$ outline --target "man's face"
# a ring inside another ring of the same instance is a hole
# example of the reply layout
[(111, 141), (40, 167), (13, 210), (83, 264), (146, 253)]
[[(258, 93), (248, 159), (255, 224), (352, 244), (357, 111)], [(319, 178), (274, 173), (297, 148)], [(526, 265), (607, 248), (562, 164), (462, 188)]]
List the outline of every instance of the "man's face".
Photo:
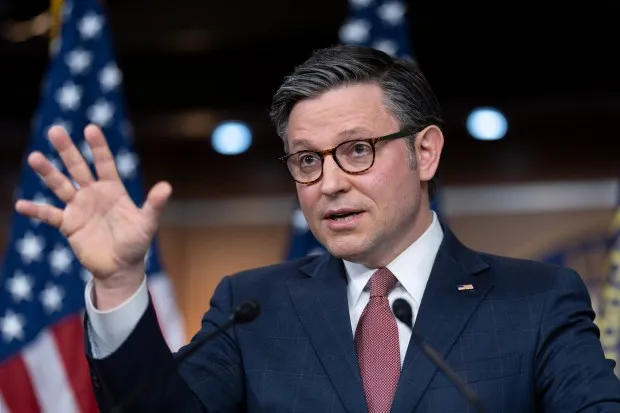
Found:
[[(377, 143), (374, 165), (367, 171), (359, 175), (352, 175), (345, 172), (337, 165), (331, 155), (325, 156), (322, 180), (310, 185), (297, 184), (299, 201), (310, 228), (320, 242), (335, 256), (374, 267), (385, 265), (411, 244), (426, 228), (430, 222), (427, 195), (422, 193), (420, 168), (413, 167), (405, 138)], [(302, 150), (321, 150), (331, 148), (346, 140), (379, 137), (399, 131), (399, 124), (383, 104), (384, 95), (379, 86), (372, 84), (358, 84), (329, 91), (317, 98), (303, 101), (296, 104), (289, 117), (288, 142), (290, 154)], [(421, 174), (429, 175), (429, 168), (424, 167)], [(416, 150), (416, 166), (420, 160)], [(420, 146), (416, 140), (416, 149)]]

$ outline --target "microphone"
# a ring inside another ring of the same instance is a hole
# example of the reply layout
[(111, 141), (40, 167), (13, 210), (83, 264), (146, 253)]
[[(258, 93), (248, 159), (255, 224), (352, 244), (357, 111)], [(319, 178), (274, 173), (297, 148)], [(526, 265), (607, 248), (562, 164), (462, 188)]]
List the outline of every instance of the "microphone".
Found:
[(148, 380), (142, 382), (142, 385), (138, 387), (120, 404), (112, 408), (111, 413), (122, 413), (129, 412), (131, 407), (143, 397), (156, 384), (170, 375), (182, 361), (198, 350), (202, 345), (216, 337), (228, 328), (234, 324), (239, 324), (253, 321), (258, 315), (260, 311), (258, 303), (252, 299), (245, 301), (231, 313), (227, 321), (217, 328), (217, 329), (187, 345), (184, 353), (177, 357), (173, 358), (171, 362), (167, 364)]
[(439, 353), (426, 342), (413, 328), (412, 320), (413, 316), (412, 309), (408, 302), (401, 298), (397, 298), (392, 305), (393, 312), (397, 319), (406, 325), (411, 330), (412, 338), (422, 351), (443, 373), (458, 389), (465, 397), (470, 404), (475, 407), (477, 413), (484, 413), (484, 409), (481, 400), (477, 395), (456, 373), (441, 357)]

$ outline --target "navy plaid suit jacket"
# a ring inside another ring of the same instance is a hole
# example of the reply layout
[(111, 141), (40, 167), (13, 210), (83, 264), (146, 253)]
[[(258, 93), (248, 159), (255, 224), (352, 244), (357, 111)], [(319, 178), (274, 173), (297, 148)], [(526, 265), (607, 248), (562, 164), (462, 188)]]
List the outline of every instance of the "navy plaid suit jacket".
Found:
[[(577, 412), (620, 412), (620, 383), (613, 373), (614, 363), (604, 358), (587, 290), (579, 275), (572, 270), (539, 263), (481, 254), (464, 247), (444, 225), (444, 237), (421, 304), (415, 327), (482, 399), (488, 413)], [(232, 328), (189, 357), (166, 382), (154, 387), (131, 412), (319, 412), (324, 413), (365, 412), (366, 408), (348, 312), (345, 269), (341, 261), (329, 255), (322, 255), (248, 271), (224, 278), (215, 291), (196, 338), (206, 334), (225, 321), (233, 309), (246, 299), (253, 298), (260, 302), (261, 312), (256, 321)], [(105, 412), (172, 358), (159, 329), (153, 307), (149, 306), (138, 325), (121, 348), (103, 360), (94, 360), (90, 354), (90, 342), (85, 340), (95, 391), (101, 411)], [(409, 344), (392, 412), (441, 413), (474, 412), (452, 384), (413, 343)], [(472, 283), (474, 290), (458, 291), (457, 285)]]

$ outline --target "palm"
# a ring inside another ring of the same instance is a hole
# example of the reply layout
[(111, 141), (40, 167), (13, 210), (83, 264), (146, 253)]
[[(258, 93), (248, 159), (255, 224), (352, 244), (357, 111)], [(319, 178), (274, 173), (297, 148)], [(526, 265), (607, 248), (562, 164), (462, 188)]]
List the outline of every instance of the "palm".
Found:
[(135, 267), (143, 262), (157, 227), (157, 219), (170, 192), (166, 184), (159, 183), (150, 191), (144, 206), (139, 209), (132, 201), (119, 177), (110, 152), (104, 137), (97, 128), (89, 127), (86, 136), (93, 154), (95, 167), (99, 180), (94, 179), (86, 163), (66, 133), (59, 129), (50, 130), (50, 139), (57, 149), (71, 176), (80, 186), (79, 190), (62, 174), (57, 170), (39, 153), (32, 154), (29, 158), (29, 163), (43, 178), (46, 183), (58, 198), (65, 202), (66, 206), (62, 209), (47, 205), (37, 205), (29, 201), (19, 200), (16, 208), (20, 213), (43, 221), (58, 228), (67, 238), (75, 254), (85, 268), (98, 278), (106, 278), (125, 269)]
[(67, 238), (77, 257), (86, 268), (103, 276), (111, 274), (123, 267), (133, 265), (144, 257), (155, 229), (154, 224), (145, 219), (143, 215), (128, 196), (121, 183), (114, 182), (97, 182), (80, 191), (66, 207), (63, 212), (60, 230)]

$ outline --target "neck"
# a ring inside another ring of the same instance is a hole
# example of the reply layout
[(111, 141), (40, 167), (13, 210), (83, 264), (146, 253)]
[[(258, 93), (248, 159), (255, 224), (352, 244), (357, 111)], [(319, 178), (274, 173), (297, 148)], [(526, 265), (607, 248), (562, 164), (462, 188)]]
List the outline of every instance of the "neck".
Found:
[(412, 226), (403, 229), (403, 234), (392, 243), (386, 244), (384, 247), (358, 262), (370, 268), (376, 268), (385, 267), (397, 257), (406, 249), (422, 236), (426, 230), (430, 227), (433, 219), (432, 212), (428, 204), (418, 210)]

